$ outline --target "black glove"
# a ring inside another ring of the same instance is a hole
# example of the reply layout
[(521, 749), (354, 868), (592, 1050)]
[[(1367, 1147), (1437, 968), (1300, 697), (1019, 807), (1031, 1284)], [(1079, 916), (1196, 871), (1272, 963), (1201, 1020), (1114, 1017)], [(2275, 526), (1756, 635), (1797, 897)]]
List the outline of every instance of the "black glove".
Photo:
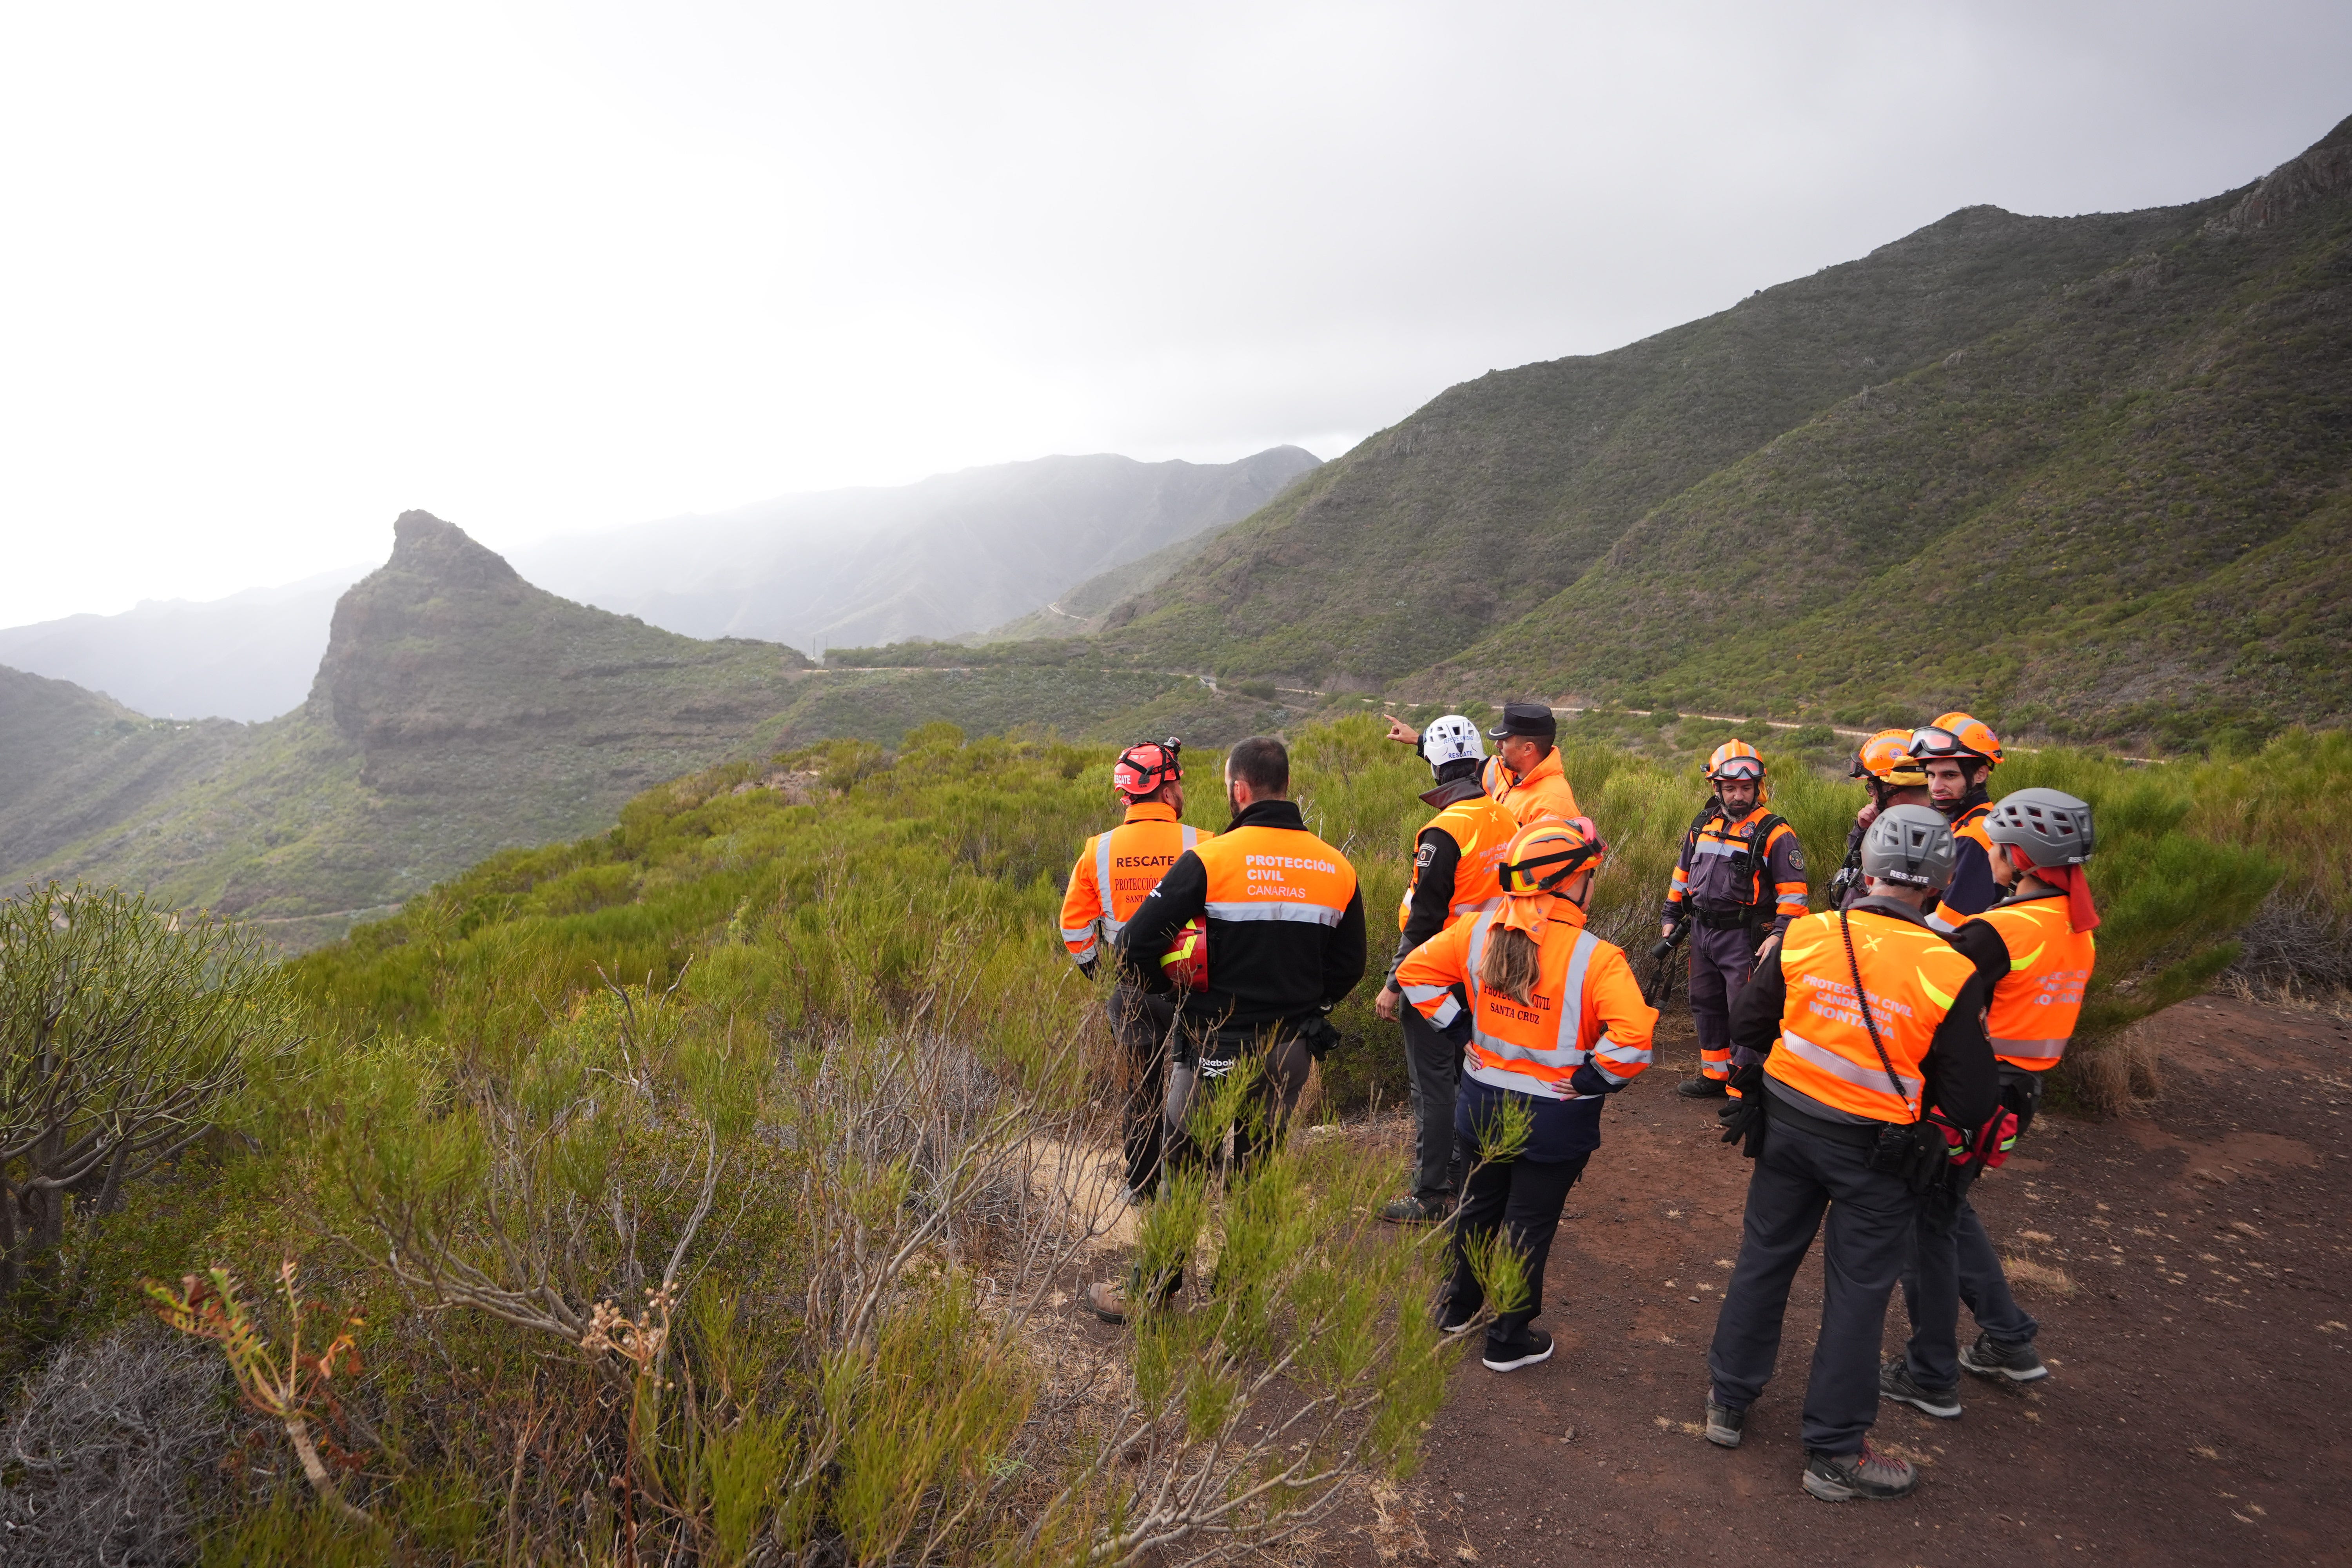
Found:
[(1327, 1016), (1317, 1015), (1300, 1024), (1297, 1030), (1297, 1037), (1307, 1048), (1314, 1060), (1320, 1061), (1343, 1039), (1341, 1033)]
[(1098, 960), (1092, 958), (1078, 962), (1077, 967), (1084, 977), (1091, 982), (1096, 976), (1098, 966)]
[(1765, 1138), (1766, 1118), (1764, 1076), (1761, 1062), (1752, 1062), (1737, 1069), (1727, 1085), (1735, 1094), (1717, 1113), (1723, 1130), (1719, 1141), (1725, 1143), (1743, 1142), (1743, 1157), (1752, 1160), (1759, 1156)]

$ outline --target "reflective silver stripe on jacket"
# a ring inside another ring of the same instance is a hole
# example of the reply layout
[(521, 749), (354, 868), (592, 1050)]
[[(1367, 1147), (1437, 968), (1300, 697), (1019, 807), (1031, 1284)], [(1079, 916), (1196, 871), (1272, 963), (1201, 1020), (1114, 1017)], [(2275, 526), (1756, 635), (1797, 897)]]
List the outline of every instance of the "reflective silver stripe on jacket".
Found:
[(1566, 1089), (1564, 1086), (1539, 1078), (1469, 1058), (1464, 1065), (1465, 1074), (1494, 1088), (1508, 1089), (1539, 1098), (1564, 1100), (1581, 1098)]
[(1995, 1037), (1991, 1038), (1991, 1046), (1995, 1055), (2032, 1061), (2054, 1063), (2063, 1058), (2071, 1037), (2049, 1038), (2011, 1038)]
[(1229, 921), (1294, 921), (1336, 927), (1344, 916), (1344, 909), (1299, 902), (1238, 901), (1234, 902), (1209, 902), (1204, 907), (1209, 919)]
[(1082, 964), (1094, 961), (1098, 956), (1098, 945), (1091, 941), (1082, 949), (1073, 949), (1070, 953), (1074, 962)]
[[(1809, 1041), (1784, 1026), (1780, 1042), (1796, 1058), (1855, 1086), (1883, 1093), (1890, 1088), (1888, 1074), (1876, 1063), (1865, 1068), (1817, 1043)], [(1910, 1109), (1916, 1112), (1919, 1097), (1924, 1089), (1924, 1079), (1899, 1074)]]
[(1097, 841), (1096, 866), (1098, 899), (1103, 910), (1100, 919), (1105, 940), (1116, 943), (1124, 922), (1114, 917), (1110, 868), (1112, 831), (1098, 836)]
[[(1535, 1050), (1495, 1037), (1474, 1026), (1473, 1042), (1486, 1054), (1507, 1060), (1527, 1060), (1549, 1068), (1572, 1068), (1589, 1059), (1580, 1042), (1583, 1002), (1588, 966), (1601, 942), (1590, 931), (1579, 930), (1560, 989), (1554, 1047)], [(1471, 933), (1469, 971), (1474, 987), (1482, 966), (1486, 942), (1495, 917), (1492, 911), (1481, 915)]]
[(1437, 1027), (1444, 1028), (1461, 1013), (1460, 1004), (1454, 997), (1450, 987), (1443, 985), (1408, 984), (1402, 988), (1407, 1001), (1418, 1008), (1422, 1004), (1434, 1002), (1438, 1005), (1433, 1014), (1424, 1013)]
[(1450, 917), (1455, 920), (1467, 913), (1496, 911), (1501, 908), (1503, 895), (1498, 894), (1481, 899), (1454, 904), (1450, 907)]

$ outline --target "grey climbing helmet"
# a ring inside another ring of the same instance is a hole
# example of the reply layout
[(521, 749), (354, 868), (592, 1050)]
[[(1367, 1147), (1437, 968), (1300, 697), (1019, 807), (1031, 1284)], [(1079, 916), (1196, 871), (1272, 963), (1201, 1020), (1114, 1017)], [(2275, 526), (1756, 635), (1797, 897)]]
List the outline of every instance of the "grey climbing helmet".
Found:
[(1927, 806), (1902, 804), (1881, 812), (1868, 828), (1860, 847), (1863, 874), (1916, 889), (1940, 890), (1948, 885), (1956, 860), (1956, 845), (1948, 825), (1940, 812)]
[(2036, 867), (2051, 868), (2080, 864), (2090, 858), (2094, 845), (2092, 811), (2087, 802), (2046, 786), (2016, 790), (1997, 803), (1983, 825), (1989, 839), (2015, 847)]

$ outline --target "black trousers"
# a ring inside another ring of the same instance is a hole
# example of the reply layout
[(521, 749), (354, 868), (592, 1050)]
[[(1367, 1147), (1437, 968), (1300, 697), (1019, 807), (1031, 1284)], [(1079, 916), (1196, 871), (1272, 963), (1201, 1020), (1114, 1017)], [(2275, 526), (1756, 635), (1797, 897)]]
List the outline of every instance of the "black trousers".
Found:
[(1487, 1343), (1497, 1350), (1517, 1342), (1542, 1308), (1543, 1275), (1567, 1196), (1589, 1163), (1590, 1152), (1563, 1161), (1541, 1162), (1524, 1159), (1472, 1165), (1453, 1222), (1451, 1252), (1454, 1268), (1441, 1317), (1446, 1321), (1459, 1321), (1485, 1305), (1485, 1294), (1470, 1264), (1469, 1245), (1504, 1229), (1507, 1244), (1523, 1258), (1529, 1296), (1522, 1310), (1498, 1314), (1486, 1331)]
[(1858, 1453), (1878, 1410), (1879, 1354), (1889, 1298), (1912, 1252), (1920, 1201), (1899, 1177), (1870, 1170), (1867, 1149), (1815, 1133), (1776, 1118), (1769, 1124), (1751, 1176), (1744, 1217), (1742, 1244), (1707, 1358), (1716, 1402), (1740, 1410), (1753, 1404), (1773, 1374), (1792, 1279), (1827, 1219), (1823, 1246), (1824, 1303), (1801, 1416), (1805, 1447), (1835, 1456)]
[(1958, 1383), (1958, 1309), (1965, 1301), (1981, 1331), (2003, 1344), (2032, 1343), (2038, 1332), (2038, 1321), (2017, 1303), (1990, 1238), (1967, 1195), (1975, 1182), (1973, 1173), (1953, 1182), (1948, 1192), (1931, 1195), (1921, 1203), (1914, 1257), (1901, 1279), (1912, 1335), (1906, 1346), (1906, 1366), (1916, 1382), (1927, 1387), (1950, 1388)]
[[(1192, 1038), (1168, 1068), (1163, 1138), (1165, 1165), (1185, 1171), (1214, 1166), (1223, 1151), (1202, 1149), (1185, 1126), (1198, 1100), (1244, 1059), (1254, 1064), (1258, 1073), (1234, 1124), (1231, 1172), (1246, 1173), (1258, 1156), (1278, 1146), (1308, 1079), (1314, 1058), (1304, 1043), (1293, 1037), (1276, 1036), (1250, 1046), (1246, 1058), (1218, 1056), (1223, 1047), (1213, 1039)], [(1158, 1279), (1131, 1279), (1129, 1289), (1136, 1300), (1164, 1300), (1182, 1286), (1184, 1266), (1181, 1261)]]
[(1415, 1119), (1415, 1195), (1425, 1200), (1449, 1196), (1459, 1189), (1463, 1164), (1457, 1151), (1454, 1120), (1457, 1089), (1464, 1052), (1408, 1003), (1400, 1011), (1411, 1097)]
[(1155, 1193), (1163, 1160), (1164, 1100), (1176, 1002), (1171, 996), (1156, 995), (1129, 984), (1115, 986), (1108, 1007), (1113, 1036), (1127, 1058), (1130, 1076), (1124, 1108), (1125, 1184), (1141, 1196)]

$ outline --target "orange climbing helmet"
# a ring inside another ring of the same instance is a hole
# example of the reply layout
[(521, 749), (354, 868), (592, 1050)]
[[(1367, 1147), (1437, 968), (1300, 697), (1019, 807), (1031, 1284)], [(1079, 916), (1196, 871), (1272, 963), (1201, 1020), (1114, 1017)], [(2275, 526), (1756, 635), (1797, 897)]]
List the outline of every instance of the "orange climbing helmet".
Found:
[(1598, 869), (1608, 849), (1591, 819), (1581, 816), (1570, 819), (1541, 819), (1520, 829), (1511, 840), (1497, 868), (1499, 884), (1504, 893), (1523, 896), (1551, 893), (1580, 870)]
[(1710, 756), (1703, 770), (1706, 777), (1711, 781), (1731, 778), (1744, 778), (1760, 781), (1765, 775), (1766, 770), (1762, 757), (1756, 748), (1742, 740), (1733, 739), (1717, 747)]
[(1893, 787), (1925, 787), (1928, 781), (1917, 758), (1910, 752), (1915, 731), (1898, 728), (1883, 730), (1867, 738), (1856, 752), (1848, 776), (1856, 779), (1871, 778)]
[(1987, 767), (1998, 766), (2003, 759), (2000, 742), (1990, 726), (1965, 712), (1954, 711), (1938, 716), (1932, 723), (1913, 731), (1908, 751), (1915, 758), (1983, 763)]

